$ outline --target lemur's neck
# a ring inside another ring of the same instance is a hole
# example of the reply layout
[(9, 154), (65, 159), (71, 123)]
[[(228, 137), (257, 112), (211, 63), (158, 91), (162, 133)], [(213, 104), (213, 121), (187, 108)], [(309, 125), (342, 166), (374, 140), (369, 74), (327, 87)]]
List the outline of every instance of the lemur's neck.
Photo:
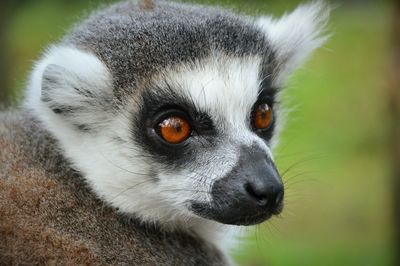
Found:
[(230, 252), (236, 245), (237, 241), (240, 237), (240, 232), (238, 226), (228, 225), (221, 224), (213, 221), (203, 219), (193, 223), (196, 233), (206, 241), (208, 241), (219, 248), (223, 252), (226, 254)]

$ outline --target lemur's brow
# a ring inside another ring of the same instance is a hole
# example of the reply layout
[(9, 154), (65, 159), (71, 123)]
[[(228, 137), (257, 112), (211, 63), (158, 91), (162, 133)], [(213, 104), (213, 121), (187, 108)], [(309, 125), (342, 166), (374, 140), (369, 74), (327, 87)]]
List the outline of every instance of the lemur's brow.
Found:
[(188, 114), (193, 120), (200, 121), (204, 121), (206, 116), (207, 116), (208, 110), (202, 110), (197, 106), (195, 101), (190, 95), (186, 94), (179, 93), (173, 88), (181, 85), (173, 85), (167, 84), (163, 86), (155, 86), (151, 89), (147, 90), (142, 94), (143, 104), (142, 108), (142, 112), (145, 112), (147, 117), (151, 117), (155, 115), (160, 112), (170, 109), (177, 109), (182, 111)]

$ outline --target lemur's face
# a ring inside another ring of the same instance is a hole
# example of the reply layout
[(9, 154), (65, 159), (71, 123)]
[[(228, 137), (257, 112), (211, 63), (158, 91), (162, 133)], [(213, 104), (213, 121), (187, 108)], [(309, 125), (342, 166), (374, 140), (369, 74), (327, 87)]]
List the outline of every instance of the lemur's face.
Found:
[(132, 121), (132, 135), (134, 149), (140, 151), (152, 172), (153, 191), (160, 201), (170, 201), (168, 204), (194, 215), (224, 223), (245, 225), (259, 223), (274, 214), (278, 214), (282, 211), (284, 190), (281, 179), (274, 164), (271, 152), (271, 140), (274, 134), (275, 124), (279, 122), (278, 107), (275, 102), (276, 90), (267, 82), (268, 78), (262, 75), (262, 59), (256, 56), (240, 57), (218, 56), (205, 59), (190, 66), (185, 65), (159, 75), (154, 81), (146, 86), (145, 91), (131, 102), (132, 110), (127, 112)]
[(267, 18), (254, 19), (239, 17), (213, 9), (161, 2), (152, 10), (141, 10), (135, 1), (117, 5), (96, 15), (75, 30), (62, 44), (51, 49), (35, 69), (30, 86), (29, 103), (55, 137), (59, 140), (65, 154), (88, 181), (95, 193), (109, 204), (126, 213), (133, 214), (147, 221), (157, 221), (164, 224), (194, 224), (187, 221), (208, 219), (227, 224), (247, 225), (259, 223), (282, 211), (284, 194), (283, 184), (273, 160), (272, 147), (276, 140), (278, 126), (281, 122), (278, 98), (288, 76), (314, 49), (323, 43), (324, 38), (319, 37), (321, 23), (327, 18), (321, 4), (300, 7), (291, 14), (278, 20)]

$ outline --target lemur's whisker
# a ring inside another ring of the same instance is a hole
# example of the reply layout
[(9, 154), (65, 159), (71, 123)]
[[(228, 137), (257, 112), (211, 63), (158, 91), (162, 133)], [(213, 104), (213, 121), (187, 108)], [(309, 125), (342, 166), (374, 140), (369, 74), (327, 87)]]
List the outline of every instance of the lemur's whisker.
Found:
[(118, 197), (127, 192), (137, 187), (138, 186), (145, 184), (151, 183), (153, 181), (149, 180), (145, 180), (145, 181), (137, 183), (136, 184), (125, 189), (124, 189), (117, 194), (113, 197), (112, 196), (111, 201), (113, 201)]
[(141, 176), (145, 176), (149, 177), (151, 176), (147, 173), (134, 172), (126, 169), (116, 164), (110, 160), (108, 159), (102, 154), (103, 157), (106, 161), (119, 169), (136, 176), (137, 175)]
[[(300, 181), (299, 178), (300, 177), (302, 177), (302, 181), (307, 181), (318, 180), (313, 178), (312, 178), (309, 176), (318, 173), (318, 171), (303, 171), (290, 176), (289, 177), (283, 176), (283, 181), (285, 185), (291, 185), (294, 183), (292, 182)], [(306, 177), (305, 179), (303, 178)]]
[(319, 160), (326, 158), (330, 158), (332, 156), (328, 155), (322, 155), (320, 156), (310, 156), (296, 162), (291, 165), (285, 170), (283, 171), (281, 175), (283, 176), (292, 170), (296, 167), (298, 167), (304, 164), (309, 163), (314, 161)]

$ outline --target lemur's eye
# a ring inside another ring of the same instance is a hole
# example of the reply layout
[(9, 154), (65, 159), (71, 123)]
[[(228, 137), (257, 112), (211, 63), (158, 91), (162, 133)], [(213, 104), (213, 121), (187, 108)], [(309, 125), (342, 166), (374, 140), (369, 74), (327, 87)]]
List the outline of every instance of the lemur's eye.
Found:
[(158, 126), (159, 126), (160, 134), (163, 139), (169, 143), (174, 144), (178, 144), (184, 141), (190, 136), (191, 132), (191, 128), (189, 122), (185, 119), (181, 117), (177, 116), (172, 116), (163, 120)]
[(255, 110), (254, 117), (254, 125), (256, 128), (257, 129), (264, 130), (262, 129), (267, 129), (271, 126), (273, 118), (273, 114), (272, 109), (268, 104), (264, 103), (259, 105), (258, 105)]

